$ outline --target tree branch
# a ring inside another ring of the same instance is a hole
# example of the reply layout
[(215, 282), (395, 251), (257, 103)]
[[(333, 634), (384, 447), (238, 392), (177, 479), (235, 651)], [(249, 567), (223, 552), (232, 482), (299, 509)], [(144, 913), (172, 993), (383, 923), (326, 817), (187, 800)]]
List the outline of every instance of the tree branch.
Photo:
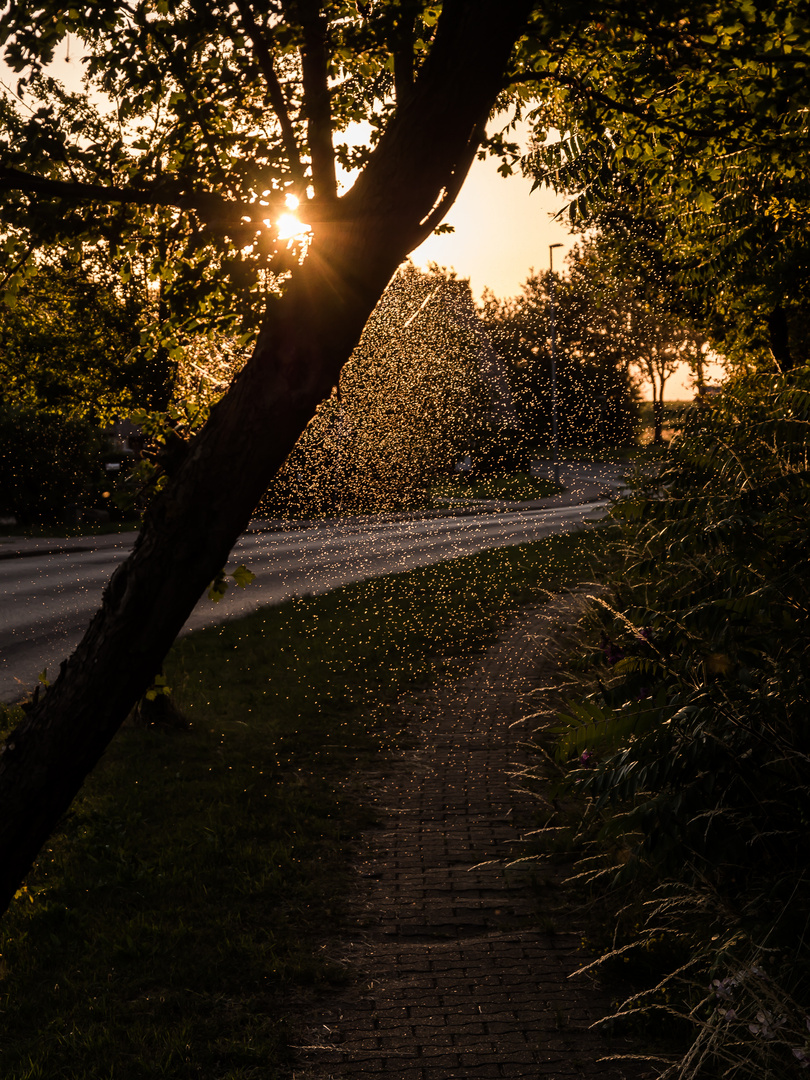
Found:
[[(567, 75), (558, 71), (545, 71), (541, 72), (527, 72), (510, 76), (504, 81), (504, 90), (510, 86), (534, 82), (553, 81), (559, 85), (568, 87), (577, 91), (580, 97), (618, 113), (634, 117), (644, 122), (665, 128), (677, 134), (700, 138), (712, 137), (715, 133), (715, 128), (697, 128), (692, 118), (684, 113), (685, 120), (681, 123), (674, 117), (663, 116), (644, 105), (629, 101), (616, 99), (588, 84), (580, 77), (573, 75)], [(756, 145), (749, 140), (748, 145)]]
[(220, 181), (225, 182), (227, 175), (227, 168), (218, 152), (217, 140), (210, 129), (200, 108), (198, 99), (187, 79), (187, 58), (184, 51), (172, 49), (171, 40), (156, 22), (146, 20), (146, 7), (142, 6), (132, 13), (133, 19), (138, 27), (162, 47), (167, 68), (184, 92), (187, 106), (190, 114), (196, 123), (208, 146), (211, 159), (219, 175)]
[(495, 101), (512, 47), (526, 23), (532, 0), (445, 0), (428, 57), (419, 69), (408, 104), (396, 110), (359, 178), (340, 201), (343, 218), (350, 219), (361, 205), (372, 208), (373, 219), (410, 251), (435, 228), (457, 195), (481, 138), (482, 118), (481, 100)]
[(235, 0), (242, 24), (253, 45), (254, 53), (264, 76), (271, 105), (280, 125), (284, 147), (295, 185), (299, 190), (300, 198), (304, 197), (304, 172), (294, 128), (280, 82), (276, 73), (272, 54), (261, 29), (255, 19), (247, 0)]
[[(558, 71), (534, 71), (511, 76), (504, 82), (504, 90), (516, 85), (534, 82), (551, 81), (579, 92), (580, 96), (619, 112), (647, 121), (661, 122), (660, 116), (639, 105), (626, 101), (619, 101), (585, 84), (584, 80), (574, 75), (567, 75)], [(680, 128), (676, 130), (692, 131), (693, 128)]]
[(454, 166), (450, 177), (431, 211), (419, 224), (421, 232), (417, 234), (416, 241), (413, 246), (419, 246), (437, 227), (455, 201), (463, 185), (481, 142), (485, 135), (485, 126), (481, 125), (476, 131), (461, 155), (458, 164)]
[(303, 37), (301, 52), (304, 109), (307, 120), (314, 194), (317, 201), (328, 202), (337, 198), (337, 182), (334, 147), (332, 139), (331, 101), (328, 84), (328, 57), (326, 37), (327, 25), (320, 0), (291, 0), (292, 13), (301, 26)]
[[(244, 228), (243, 217), (252, 217), (256, 212), (256, 206), (232, 200), (226, 200), (211, 192), (187, 192), (171, 191), (165, 183), (159, 188), (128, 188), (75, 181), (64, 181), (27, 173), (14, 167), (0, 165), (0, 191), (18, 191), (23, 193), (63, 199), (74, 203), (93, 202), (106, 205), (114, 203), (150, 207), (173, 207), (177, 209), (196, 211), (208, 227), (227, 232), (235, 228)], [(263, 207), (262, 212), (266, 217), (268, 208)]]

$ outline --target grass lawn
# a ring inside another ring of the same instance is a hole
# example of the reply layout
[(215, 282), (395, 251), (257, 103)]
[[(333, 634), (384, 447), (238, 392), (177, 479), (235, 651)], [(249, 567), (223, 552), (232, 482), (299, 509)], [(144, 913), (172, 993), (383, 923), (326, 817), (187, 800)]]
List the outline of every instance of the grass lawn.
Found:
[(561, 492), (563, 488), (551, 480), (535, 478), (524, 472), (511, 473), (469, 478), (453, 477), (432, 484), (430, 490), (431, 499), (435, 501), (448, 498), (479, 499), (530, 500), (544, 498)]
[[(517, 548), (508, 548), (344, 588), (320, 598), (298, 600), (180, 640), (165, 669), (189, 728), (122, 728), (0, 925), (0, 1075), (5, 1080), (144, 1080), (162, 1077), (214, 1080), (269, 1080), (291, 1076), (289, 1044), (296, 1041), (296, 1003), (308, 987), (347, 977), (324, 960), (318, 944), (339, 919), (352, 841), (370, 820), (363, 806), (363, 778), (387, 752), (409, 738), (395, 723), (394, 699), (441, 668), (442, 656), (475, 650), (491, 637), (500, 619), (519, 602), (590, 575), (590, 556), (602, 546), (598, 530)], [(5, 727), (17, 721), (10, 710)]]
[(86, 523), (74, 525), (59, 524), (51, 525), (0, 525), (0, 537), (60, 538), (105, 535), (133, 532), (140, 529), (141, 521), (128, 521), (124, 522)]

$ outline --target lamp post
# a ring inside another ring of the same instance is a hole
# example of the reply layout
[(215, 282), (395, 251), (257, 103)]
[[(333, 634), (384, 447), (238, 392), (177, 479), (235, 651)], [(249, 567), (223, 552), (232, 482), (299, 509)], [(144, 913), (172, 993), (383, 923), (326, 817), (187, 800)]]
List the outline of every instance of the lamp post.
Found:
[(561, 243), (549, 244), (549, 289), (551, 345), (551, 373), (552, 395), (552, 444), (554, 481), (559, 485), (558, 434), (558, 419), (556, 373), (556, 335), (553, 266), (553, 249), (564, 246)]

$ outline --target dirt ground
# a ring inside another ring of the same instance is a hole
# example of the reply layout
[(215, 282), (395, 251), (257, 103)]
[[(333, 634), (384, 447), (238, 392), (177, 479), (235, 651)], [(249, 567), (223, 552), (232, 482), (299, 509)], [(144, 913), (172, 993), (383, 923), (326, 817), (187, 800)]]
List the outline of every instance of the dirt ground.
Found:
[(529, 745), (542, 713), (561, 678), (560, 659), (571, 649), (571, 635), (594, 588), (582, 587), (516, 613), (484, 652), (450, 663), (442, 677), (401, 706), (414, 743), (371, 781), (368, 796), (378, 823), (364, 835), (354, 866), (356, 883), (346, 924), (324, 937), (324, 951), (349, 972), (346, 986), (320, 994), (301, 1016), (305, 1032), (297, 1052), (296, 1080), (387, 1078), (391, 1080), (449, 1080), (593, 1077), (602, 1080), (640, 1080), (660, 1075), (661, 1064), (637, 1059), (642, 1047), (593, 1023), (608, 1014), (628, 987), (601, 984), (594, 973), (572, 974), (592, 960), (587, 940), (601, 914), (564, 883), (572, 869), (563, 862), (524, 860), (526, 836), (548, 817), (553, 764), (531, 794), (519, 775), (543, 760)]

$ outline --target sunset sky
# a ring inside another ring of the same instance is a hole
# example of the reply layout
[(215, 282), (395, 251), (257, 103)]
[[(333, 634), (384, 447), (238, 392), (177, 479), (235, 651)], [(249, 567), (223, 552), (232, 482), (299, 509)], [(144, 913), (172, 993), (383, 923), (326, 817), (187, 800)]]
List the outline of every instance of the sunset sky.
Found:
[(554, 270), (564, 270), (564, 256), (578, 238), (570, 235), (565, 222), (552, 220), (553, 214), (566, 204), (566, 200), (545, 190), (531, 191), (531, 181), (519, 175), (504, 178), (498, 174), (496, 160), (475, 163), (461, 193), (445, 221), (456, 228), (456, 233), (432, 236), (413, 253), (413, 260), (422, 267), (431, 261), (455, 268), (461, 276), (470, 278), (474, 295), (479, 298), (485, 286), (500, 297), (516, 295), (533, 270), (543, 272), (549, 269), (549, 244), (561, 243), (565, 246), (554, 251)]
[[(461, 193), (445, 220), (456, 228), (455, 233), (430, 237), (411, 257), (418, 266), (425, 266), (432, 261), (456, 270), (460, 277), (469, 277), (474, 295), (478, 300), (486, 286), (501, 298), (518, 294), (532, 270), (544, 272), (549, 268), (549, 244), (561, 242), (564, 246), (554, 251), (554, 270), (564, 270), (565, 256), (578, 239), (570, 234), (564, 220), (551, 220), (567, 201), (542, 188), (531, 193), (531, 181), (519, 175), (504, 178), (497, 173), (497, 161), (490, 159), (483, 162), (476, 161)], [(694, 396), (688, 369), (672, 376), (666, 384), (665, 400), (689, 399)], [(705, 372), (710, 382), (722, 378), (720, 365), (708, 364)], [(642, 398), (652, 398), (649, 389), (642, 386)]]

